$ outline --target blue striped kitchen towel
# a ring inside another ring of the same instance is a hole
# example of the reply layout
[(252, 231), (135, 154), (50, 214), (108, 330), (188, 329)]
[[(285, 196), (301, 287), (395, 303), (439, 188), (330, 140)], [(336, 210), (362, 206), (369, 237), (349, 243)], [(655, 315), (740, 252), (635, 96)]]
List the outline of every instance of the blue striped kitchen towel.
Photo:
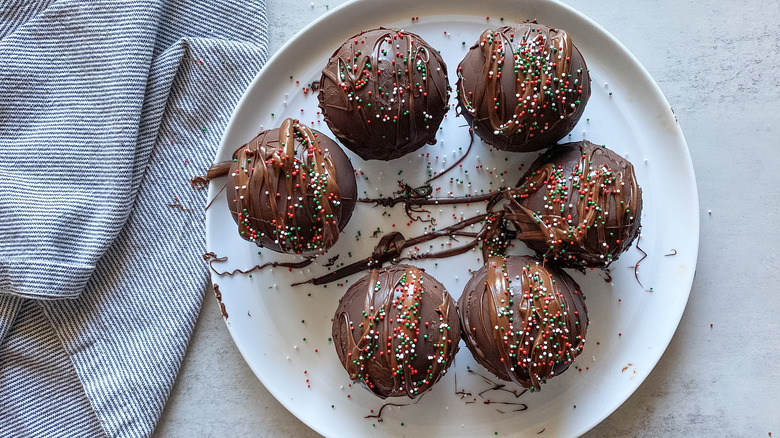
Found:
[(207, 288), (207, 274), (203, 260), (205, 191), (192, 191), (188, 179), (208, 168), (233, 107), (267, 58), (267, 26), (265, 0), (0, 0), (0, 436), (150, 436), (173, 384)]

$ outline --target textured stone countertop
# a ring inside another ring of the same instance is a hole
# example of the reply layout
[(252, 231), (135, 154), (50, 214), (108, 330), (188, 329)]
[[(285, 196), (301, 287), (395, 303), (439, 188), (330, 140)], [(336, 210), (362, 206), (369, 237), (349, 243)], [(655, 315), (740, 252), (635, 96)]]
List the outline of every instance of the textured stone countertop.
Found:
[[(698, 267), (687, 308), (675, 336), (655, 369), (627, 402), (585, 436), (589, 437), (658, 436), (780, 436), (780, 365), (780, 304), (780, 293), (776, 289), (780, 275), (780, 233), (760, 234), (778, 225), (780, 155), (780, 121), (775, 107), (780, 101), (780, 6), (777, 0), (692, 1), (688, 0), (563, 0), (604, 27), (628, 47), (653, 76), (674, 109), (687, 140), (694, 165), (699, 192), (701, 228)], [(160, 437), (253, 436), (319, 436), (280, 405), (249, 369), (231, 339), (213, 295), (209, 291), (180, 373), (155, 435)], [(268, 0), (271, 54), (298, 30), (343, 0)]]

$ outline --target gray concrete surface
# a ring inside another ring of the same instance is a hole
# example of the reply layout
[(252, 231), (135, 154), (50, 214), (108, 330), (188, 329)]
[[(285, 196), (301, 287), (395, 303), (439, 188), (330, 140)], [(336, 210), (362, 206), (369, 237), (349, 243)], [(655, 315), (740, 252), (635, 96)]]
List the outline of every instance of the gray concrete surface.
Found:
[[(776, 232), (780, 191), (776, 187), (780, 165), (780, 123), (776, 106), (780, 98), (780, 4), (775, 0), (696, 1), (684, 0), (564, 0), (568, 4), (585, 13), (621, 40), (651, 72), (673, 107), (687, 138), (696, 173), (700, 199), (701, 238), (698, 268), (687, 309), (673, 341), (652, 374), (622, 407), (585, 436), (590, 437), (703, 436), (780, 436), (780, 322), (780, 295), (778, 291), (780, 234)], [(219, 436), (302, 437), (319, 436), (284, 409), (253, 375), (232, 342), (213, 297), (207, 296), (189, 351), (155, 435), (161, 437)], [(271, 52), (277, 49), (301, 27), (342, 1), (313, 1), (269, 0)]]

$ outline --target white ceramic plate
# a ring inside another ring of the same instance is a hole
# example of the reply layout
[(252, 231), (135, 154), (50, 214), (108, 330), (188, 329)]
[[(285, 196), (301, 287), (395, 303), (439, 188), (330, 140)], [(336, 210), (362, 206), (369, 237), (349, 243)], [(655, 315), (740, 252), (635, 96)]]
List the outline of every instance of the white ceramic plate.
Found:
[[(500, 390), (477, 394), (491, 386), (467, 368), (489, 377), (463, 345), (447, 375), (414, 405), (386, 408), (380, 421), (363, 417), (377, 412), (384, 402), (347, 378), (330, 341), (331, 320), (340, 296), (359, 276), (348, 278), (345, 285), (288, 287), (292, 282), (327, 272), (326, 259), (339, 253), (339, 264), (367, 256), (377, 241), (372, 232), (402, 231), (408, 238), (420, 234), (424, 226), (418, 221), (409, 226), (400, 207), (390, 210), (360, 204), (334, 249), (309, 268), (292, 272), (282, 268), (246, 276), (211, 276), (221, 291), (227, 314), (227, 325), (242, 355), (269, 391), (297, 417), (325, 436), (569, 436), (584, 433), (608, 416), (638, 388), (666, 349), (685, 309), (695, 269), (699, 233), (697, 192), (688, 150), (671, 108), (653, 80), (629, 51), (598, 25), (560, 2), (534, 0), (495, 0), (480, 3), (472, 0), (400, 1), (365, 0), (347, 3), (312, 23), (278, 51), (257, 76), (237, 106), (223, 138), (216, 160), (229, 160), (232, 151), (264, 129), (276, 128), (285, 117), (296, 117), (333, 138), (318, 112), (316, 94), (302, 89), (319, 78), (327, 59), (342, 42), (360, 31), (379, 26), (402, 28), (420, 35), (443, 54), (454, 87), (456, 66), (483, 29), (530, 19), (569, 31), (591, 70), (593, 92), (584, 116), (569, 138), (605, 144), (632, 161), (645, 196), (640, 247), (649, 254), (638, 267), (639, 284), (632, 268), (643, 254), (634, 246), (612, 265), (612, 283), (606, 283), (603, 272), (572, 273), (586, 295), (591, 323), (584, 352), (570, 370), (547, 383), (540, 392), (517, 397)], [(439, 171), (460, 157), (469, 142), (464, 120), (452, 110), (442, 124), (438, 144), (392, 162), (365, 162), (351, 155), (359, 176), (359, 195), (390, 194), (400, 177), (415, 186), (425, 181), (427, 164)], [(536, 155), (491, 151), (479, 141), (459, 169), (433, 184), (456, 194), (514, 184), (521, 173), (517, 168), (529, 165)], [(293, 261), (297, 258), (259, 249), (240, 238), (227, 208), (222, 179), (211, 182), (210, 198), (218, 198), (207, 212), (207, 249), (229, 260), (214, 267), (224, 270), (249, 267), (272, 260)], [(467, 268), (480, 268), (478, 251), (453, 258), (418, 263), (458, 297), (469, 276)], [(433, 210), (441, 227), (453, 222), (453, 215), (468, 217), (478, 209), (448, 206)], [(528, 410), (511, 412), (521, 406), (494, 402), (524, 403)], [(512, 251), (524, 253), (522, 243)], [(474, 395), (461, 397), (461, 389)]]

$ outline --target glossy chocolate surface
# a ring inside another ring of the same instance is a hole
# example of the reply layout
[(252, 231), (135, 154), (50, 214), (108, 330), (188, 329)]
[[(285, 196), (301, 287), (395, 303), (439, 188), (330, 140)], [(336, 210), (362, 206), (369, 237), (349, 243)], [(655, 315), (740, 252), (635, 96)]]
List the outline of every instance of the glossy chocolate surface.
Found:
[(533, 151), (548, 148), (567, 135), (580, 119), (590, 95), (590, 78), (585, 61), (566, 31), (530, 22), (493, 29), (486, 29), (458, 66), (457, 98), (459, 111), (480, 138), (497, 149), (519, 152)]
[(280, 128), (263, 131), (255, 138), (235, 151), (228, 175), (227, 190), (228, 205), (242, 238), (278, 252), (302, 254), (314, 254), (327, 250), (336, 243), (340, 231), (351, 217), (357, 197), (357, 187), (353, 168), (345, 154), (337, 144), (326, 136), (291, 119), (285, 119)]
[(516, 256), (502, 257), (493, 256), (488, 259), (486, 264), (472, 276), (458, 302), (464, 340), (477, 362), (501, 379), (515, 382), (527, 388), (538, 390), (545, 381), (565, 371), (582, 351), (588, 324), (588, 318), (583, 296), (576, 282), (566, 273), (550, 266), (544, 267), (534, 258), (527, 256)]
[(339, 358), (352, 380), (361, 382), (365, 387), (381, 398), (400, 396), (416, 397), (426, 391), (445, 373), (457, 351), (460, 338), (460, 326), (455, 302), (440, 282), (420, 269), (407, 265), (395, 265), (373, 270), (350, 287), (340, 301), (334, 317), (332, 329), (333, 340)]
[(539, 255), (560, 265), (573, 268), (606, 267), (628, 249), (639, 233), (642, 208), (642, 192), (637, 182), (633, 164), (608, 148), (584, 141), (555, 146), (543, 154), (532, 164), (515, 189), (505, 192), (505, 196), (510, 202), (505, 207), (505, 217), (518, 231), (518, 237)]
[(448, 108), (449, 86), (446, 66), (438, 52), (417, 35), (407, 32), (381, 28), (362, 32), (346, 41), (332, 56), (322, 73), (318, 97), (325, 120), (332, 131), (346, 147), (364, 159), (392, 160), (407, 154), (427, 144), (435, 143), (437, 130)]

